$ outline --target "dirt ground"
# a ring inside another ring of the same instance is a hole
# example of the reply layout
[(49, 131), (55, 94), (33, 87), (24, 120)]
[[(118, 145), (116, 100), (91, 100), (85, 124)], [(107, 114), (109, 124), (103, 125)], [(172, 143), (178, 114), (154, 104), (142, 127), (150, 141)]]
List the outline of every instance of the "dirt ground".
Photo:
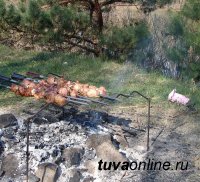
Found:
[[(156, 161), (166, 162), (167, 160), (173, 167), (166, 171), (164, 170), (158, 170), (130, 171), (125, 172), (121, 179), (116, 179), (116, 181), (139, 181), (148, 182), (157, 181), (174, 182), (178, 181), (185, 182), (185, 181), (192, 182), (200, 181), (200, 112), (192, 113), (188, 111), (181, 107), (174, 108), (168, 109), (158, 105), (153, 105), (151, 108), (151, 120), (150, 141), (150, 148), (149, 152), (146, 152), (146, 134), (143, 136), (138, 136), (136, 142), (134, 138), (133, 141), (128, 141), (132, 147), (135, 154), (139, 161), (143, 161), (149, 159)], [(147, 107), (145, 106), (140, 107), (134, 106), (118, 106), (112, 109), (110, 113), (126, 117), (131, 119), (133, 123), (132, 127), (141, 128), (146, 125), (147, 117)], [(183, 165), (188, 163), (187, 170), (181, 170), (179, 167), (178, 170), (174, 170), (175, 163), (182, 161)]]

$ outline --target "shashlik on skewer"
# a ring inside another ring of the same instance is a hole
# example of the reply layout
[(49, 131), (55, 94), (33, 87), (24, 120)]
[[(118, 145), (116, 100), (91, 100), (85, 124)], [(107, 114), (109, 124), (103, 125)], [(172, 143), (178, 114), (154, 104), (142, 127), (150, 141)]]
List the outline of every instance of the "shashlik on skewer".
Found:
[[(65, 97), (69, 98), (73, 100), (84, 101), (82, 102), (93, 103), (97, 103), (103, 105), (108, 105), (107, 103), (93, 99), (78, 95), (77, 97), (76, 93), (73, 97), (72, 93), (72, 91), (70, 95), (72, 96), (66, 96), (66, 93), (68, 93), (68, 90), (70, 90), (65, 87), (61, 88), (60, 88), (55, 92), (57, 92), (61, 95)], [(47, 81), (43, 80), (42, 79), (39, 83), (40, 86), (41, 84), (41, 88), (43, 84), (43, 87), (48, 87), (48, 85)], [(21, 84), (24, 85), (30, 85), (29, 82), (30, 84), (30, 80), (27, 81), (26, 79), (24, 80), (23, 80)], [(54, 84), (54, 87), (56, 90), (57, 86), (56, 88)], [(33, 86), (35, 84), (34, 82)]]
[[(105, 99), (107, 99), (113, 101), (118, 101), (120, 100), (115, 97), (109, 96), (106, 94), (106, 91), (104, 87), (103, 87), (98, 88), (100, 89), (100, 95), (98, 97)], [(46, 78), (47, 80), (48, 76), (46, 76), (33, 72), (26, 72), (26, 75), (31, 76), (33, 78), (42, 79)], [(62, 76), (52, 73), (48, 73), (48, 75), (53, 75), (57, 77), (62, 78)], [(80, 95), (78, 95), (79, 98), (88, 98)], [(74, 83), (76, 82), (71, 82)], [(91, 100), (93, 100), (92, 98)]]
[[(53, 85), (57, 85), (58, 88), (59, 86), (59, 94), (66, 97), (66, 95), (69, 96), (81, 98), (88, 102), (90, 101), (91, 102), (98, 103), (104, 105), (108, 105), (104, 102), (102, 102), (95, 99), (91, 99), (92, 97), (96, 98), (98, 97), (106, 99), (113, 101), (119, 101), (117, 98), (106, 95), (106, 89), (103, 87), (97, 88), (97, 87), (86, 84), (82, 84), (77, 81), (77, 82), (68, 81), (66, 80), (62, 77), (53, 73), (49, 73), (50, 75), (46, 77), (37, 73), (29, 72), (26, 73), (26, 74), (31, 76), (34, 78), (29, 78), (23, 75), (22, 75), (15, 73), (10, 77), (17, 80), (23, 80), (23, 78), (28, 78), (26, 79), (32, 80), (36, 78), (42, 79), (43, 80), (33, 80), (37, 83), (39, 82), (43, 82), (43, 84), (47, 86), (49, 84)], [(44, 79), (45, 77), (46, 79), (45, 81)]]
[(17, 85), (18, 82), (12, 80), (7, 77), (0, 75), (0, 82), (4, 82), (11, 83), (11, 86), (5, 85), (6, 84), (1, 84), (2, 87), (8, 88), (17, 95), (19, 95), (27, 97), (34, 97), (37, 99), (45, 99), (47, 103), (54, 103), (60, 106), (63, 106), (67, 104), (67, 102), (70, 102), (78, 104), (88, 105), (88, 103), (87, 103), (81, 99), (77, 98), (64, 97), (60, 95), (57, 92), (56, 87), (45, 87), (41, 84), (43, 83), (42, 81), (40, 84), (32, 83), (34, 82), (26, 79), (25, 79), (22, 81), (20, 85)]
[[(88, 98), (86, 97), (93, 97), (92, 94), (97, 98), (97, 94), (93, 94), (93, 93), (97, 93), (97, 89), (95, 86), (91, 86), (87, 84), (80, 84), (77, 80), (77, 82), (66, 81), (63, 77), (59, 77), (58, 75), (54, 76), (48, 76), (46, 80), (38, 80), (31, 78), (26, 77), (26, 76), (15, 73), (14, 72), (10, 78), (3, 76), (2, 75), (4, 81), (11, 81), (12, 83), (16, 83), (21, 85), (24, 87), (18, 87), (20, 88), (16, 90), (16, 94), (24, 96), (33, 96), (37, 99), (45, 98), (43, 96), (48, 95), (45, 97), (49, 103), (52, 99), (52, 95), (58, 94), (62, 96), (72, 100), (74, 102), (78, 101), (78, 103), (82, 102), (86, 103), (90, 103), (92, 102), (104, 105), (107, 105), (107, 103), (94, 99)], [(116, 99), (108, 96), (104, 96), (106, 97), (100, 95), (100, 97), (115, 101)], [(86, 93), (86, 94), (79, 95), (80, 89), (88, 91)], [(105, 88), (100, 86), (99, 90), (105, 90)], [(39, 78), (44, 78), (44, 76), (40, 75)], [(45, 94), (47, 93), (52, 93), (50, 94)], [(32, 74), (36, 74), (38, 73), (34, 73)], [(0, 78), (1, 80), (1, 76), (0, 74)], [(21, 82), (18, 81), (20, 80)]]
[[(104, 96), (106, 95), (106, 89), (103, 87), (98, 88), (94, 86), (87, 84), (83, 84), (78, 81), (74, 82), (65, 80), (63, 77), (58, 77), (50, 75), (50, 76), (47, 77), (46, 80), (42, 80), (38, 83), (43, 82), (43, 85), (46, 85), (57, 86), (58, 90), (58, 93), (64, 96), (67, 96), (65, 95), (76, 97), (80, 95), (81, 96), (90, 97), (88, 98)], [(22, 78), (28, 78), (24, 76), (14, 73), (13, 74), (11, 77), (13, 79), (22, 80)], [(39, 75), (40, 78), (44, 76), (40, 75)]]
[(9, 89), (17, 95), (19, 95), (27, 97), (33, 97), (37, 99), (43, 99), (48, 103), (53, 103), (59, 106), (63, 106), (67, 104), (69, 102), (77, 104), (88, 105), (86, 102), (82, 102), (81, 100), (77, 99), (76, 100), (64, 97), (54, 92), (35, 92), (34, 88), (29, 87), (24, 87), (20, 85), (17, 85), (12, 83), (11, 86), (3, 85), (5, 84), (0, 84), (0, 86), (2, 86)]

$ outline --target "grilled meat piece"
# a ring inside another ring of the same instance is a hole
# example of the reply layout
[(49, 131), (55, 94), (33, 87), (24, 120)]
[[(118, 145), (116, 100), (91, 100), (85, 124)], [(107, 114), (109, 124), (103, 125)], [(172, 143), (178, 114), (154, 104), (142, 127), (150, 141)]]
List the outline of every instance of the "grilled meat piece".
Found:
[(99, 93), (97, 89), (91, 88), (89, 88), (86, 94), (87, 97), (99, 97)]
[(58, 87), (64, 87), (67, 83), (67, 81), (63, 78), (59, 78), (58, 77), (57, 82)]
[(75, 97), (77, 97), (78, 93), (76, 90), (71, 90), (70, 92), (70, 96)]
[(56, 96), (55, 94), (54, 100), (55, 102), (54, 103), (60, 106), (63, 106), (67, 104), (67, 99), (66, 98), (61, 96), (62, 95), (57, 94)]
[(15, 93), (16, 92), (17, 92), (19, 88), (18, 85), (14, 84), (12, 84), (10, 90)]
[(57, 80), (56, 77), (52, 76), (49, 76), (47, 79), (47, 83), (53, 85), (53, 84), (57, 84)]
[(101, 88), (100, 86), (98, 90), (100, 95), (105, 96), (106, 96), (107, 92), (106, 94), (106, 90), (105, 87), (101, 86)]
[(61, 87), (58, 91), (58, 93), (62, 96), (66, 96), (70, 94), (70, 89), (65, 87)]

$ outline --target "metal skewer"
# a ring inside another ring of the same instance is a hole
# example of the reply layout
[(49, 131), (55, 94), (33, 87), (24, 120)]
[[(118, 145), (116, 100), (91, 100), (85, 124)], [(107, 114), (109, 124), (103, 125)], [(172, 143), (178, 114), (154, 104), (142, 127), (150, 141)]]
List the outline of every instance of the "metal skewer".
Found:
[(89, 98), (83, 96), (79, 96), (78, 94), (78, 98), (85, 100), (87, 100), (91, 102), (98, 103), (104, 105), (109, 105), (107, 103), (99, 101)]
[(24, 79), (32, 81), (36, 83), (40, 82), (39, 81), (39, 80), (34, 79), (26, 77), (26, 76), (19, 74), (14, 72), (11, 76), (12, 79), (14, 80), (18, 80), (23, 81)]
[(1, 86), (5, 88), (10, 89), (11, 87), (0, 83), (0, 87)]
[(67, 101), (72, 103), (84, 105), (90, 105), (88, 103), (74, 100), (72, 100), (69, 98), (67, 98)]

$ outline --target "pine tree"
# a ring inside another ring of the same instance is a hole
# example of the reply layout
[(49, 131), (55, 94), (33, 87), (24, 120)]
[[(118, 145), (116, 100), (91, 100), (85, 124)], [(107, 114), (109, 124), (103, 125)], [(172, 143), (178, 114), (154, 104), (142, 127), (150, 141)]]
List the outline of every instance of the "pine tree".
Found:
[(0, 0), (0, 18), (3, 18), (6, 12), (6, 8), (5, 3), (3, 0)]
[[(146, 37), (147, 27), (143, 26), (143, 22), (139, 22), (139, 26), (131, 25), (122, 29), (113, 27), (109, 29), (104, 28), (104, 23), (102, 14), (104, 9), (112, 4), (117, 2), (126, 3), (142, 2), (142, 6), (144, 1), (140, 0), (92, 0), (91, 1), (85, 0), (69, 0), (65, 1), (61, 0), (21, 0), (18, 6), (11, 5), (6, 8), (5, 0), (0, 0), (1, 25), (9, 31), (11, 30), (15, 32), (22, 32), (27, 39), (27, 41), (31, 39), (31, 43), (43, 45), (47, 44), (57, 49), (57, 45), (64, 49), (69, 50), (74, 47), (77, 47), (82, 50), (98, 55), (102, 54), (102, 50), (109, 49), (114, 52), (119, 51), (122, 55), (135, 46), (142, 36)], [(155, 0), (151, 0), (149, 4), (155, 4), (159, 2)], [(168, 2), (167, 0), (162, 1)]]
[[(180, 14), (180, 16), (176, 17), (177, 22), (179, 22), (179, 24), (182, 24), (182, 30), (184, 24), (184, 30), (181, 31), (182, 40), (185, 43), (188, 50), (187, 73), (190, 77), (195, 79), (200, 77), (200, 58), (199, 60), (200, 52), (200, 21), (199, 23), (200, 17), (200, 1), (198, 0), (187, 0)], [(176, 22), (176, 26), (177, 28), (177, 24)]]

